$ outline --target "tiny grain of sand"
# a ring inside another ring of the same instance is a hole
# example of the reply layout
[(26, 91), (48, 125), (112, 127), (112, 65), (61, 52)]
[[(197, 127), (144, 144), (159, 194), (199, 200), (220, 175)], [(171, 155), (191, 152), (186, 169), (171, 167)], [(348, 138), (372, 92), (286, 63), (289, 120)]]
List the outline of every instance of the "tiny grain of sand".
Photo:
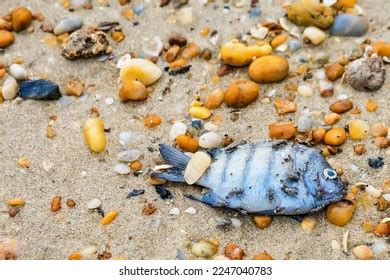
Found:
[[(17, 239), (19, 246), (19, 259), (66, 259), (71, 252), (80, 250), (90, 245), (96, 245), (101, 253), (108, 245), (113, 257), (124, 256), (130, 259), (174, 259), (179, 249), (189, 258), (194, 257), (186, 246), (190, 242), (213, 237), (220, 241), (219, 254), (223, 253), (224, 246), (230, 241), (240, 244), (248, 257), (265, 250), (276, 259), (354, 259), (351, 250), (354, 246), (375, 243), (379, 238), (362, 230), (363, 221), (378, 222), (389, 214), (377, 211), (375, 206), (366, 208), (359, 206), (351, 222), (342, 228), (331, 225), (326, 219), (323, 211), (312, 216), (319, 222), (313, 232), (305, 232), (297, 222), (287, 217), (276, 217), (269, 228), (261, 230), (254, 226), (252, 215), (244, 215), (234, 210), (216, 209), (185, 198), (183, 194), (200, 193), (200, 188), (177, 184), (166, 184), (175, 198), (164, 201), (146, 181), (148, 176), (121, 176), (114, 173), (116, 162), (115, 154), (122, 150), (117, 138), (120, 132), (130, 130), (138, 136), (131, 146), (143, 152), (142, 163), (146, 169), (161, 161), (157, 149), (158, 143), (169, 143), (169, 132), (172, 120), (188, 118), (187, 109), (195, 94), (205, 97), (208, 91), (200, 91), (200, 86), (206, 83), (210, 89), (227, 86), (232, 79), (247, 78), (246, 69), (238, 69), (221, 79), (218, 85), (212, 84), (204, 62), (199, 59), (192, 60), (191, 77), (185, 75), (170, 77), (166, 74), (154, 85), (155, 91), (145, 102), (122, 104), (118, 98), (118, 71), (115, 67), (115, 60), (100, 62), (96, 59), (70, 61), (64, 58), (59, 47), (49, 47), (42, 41), (46, 34), (39, 29), (40, 22), (34, 21), (35, 32), (17, 34), (15, 43), (0, 55), (8, 63), (18, 56), (22, 57), (29, 74), (34, 77), (47, 73), (50, 80), (58, 83), (63, 91), (67, 80), (79, 78), (89, 85), (84, 98), (74, 98), (68, 106), (62, 107), (54, 102), (24, 101), (20, 103), (13, 101), (0, 104), (0, 239), (7, 238)], [(127, 38), (119, 44), (111, 41), (116, 58), (129, 51), (141, 52), (144, 39), (159, 36), (165, 40), (174, 32), (181, 33), (201, 46), (212, 48), (214, 59), (209, 63), (214, 74), (218, 66), (218, 47), (214, 47), (198, 33), (205, 25), (218, 31), (223, 42), (241, 33), (246, 33), (250, 27), (267, 19), (277, 19), (283, 15), (282, 1), (261, 0), (259, 5), (263, 15), (244, 21), (238, 20), (245, 10), (233, 8), (226, 14), (222, 12), (222, 1), (216, 1), (220, 8), (200, 7), (196, 0), (190, 1), (195, 15), (193, 24), (186, 26), (167, 23), (170, 8), (158, 8), (159, 1), (132, 1), (131, 5), (142, 4), (147, 8), (136, 20), (140, 23), (135, 27), (122, 17), (118, 1), (110, 0), (110, 7), (101, 7), (94, 1), (94, 10), (80, 10), (70, 13), (53, 0), (31, 1), (3, 0), (0, 6), (0, 14), (6, 14), (16, 5), (25, 5), (45, 14), (47, 21), (54, 22), (67, 15), (76, 14), (82, 17), (86, 26), (105, 21), (119, 21)], [(341, 93), (351, 96), (354, 104), (363, 108), (361, 115), (344, 114), (339, 125), (345, 126), (349, 120), (359, 118), (369, 123), (380, 122), (390, 123), (390, 69), (388, 65), (386, 85), (376, 93), (355, 92), (347, 85), (336, 82), (336, 95), (326, 101), (317, 94), (309, 98), (297, 97), (297, 113), (278, 118), (273, 104), (262, 104), (260, 100), (241, 110), (238, 121), (231, 121), (231, 110), (224, 105), (214, 112), (224, 118), (220, 130), (238, 141), (243, 140), (254, 142), (268, 138), (267, 123), (291, 119), (295, 121), (304, 110), (320, 110), (328, 113), (328, 105)], [(379, 188), (385, 180), (390, 178), (389, 157), (385, 158), (385, 167), (377, 170), (368, 167), (367, 158), (374, 156), (385, 156), (385, 152), (380, 150), (369, 139), (364, 141), (369, 152), (359, 157), (353, 154), (353, 141), (349, 140), (342, 146), (343, 152), (332, 158), (345, 169), (345, 177), (351, 183), (362, 181)], [(92, 106), (98, 107), (108, 129), (109, 127), (107, 153), (93, 155), (85, 145), (82, 128)], [(359, 1), (367, 13), (371, 29), (366, 38), (390, 41), (389, 14), (390, 2), (385, 0), (372, 1)], [(287, 54), (291, 69), (295, 69), (301, 56), (322, 51), (328, 52), (331, 61), (344, 54), (348, 54), (357, 46), (356, 38), (331, 38), (319, 47), (307, 47), (291, 56)], [(100, 198), (104, 211), (117, 210), (120, 214), (113, 223), (107, 226), (99, 226), (100, 216), (87, 210), (86, 204), (92, 198)], [(6, 200), (15, 197), (24, 197), (26, 204), (15, 218), (9, 218)], [(147, 129), (136, 116), (145, 116), (150, 113), (159, 114), (163, 120), (161, 125), (152, 130)], [(241, 227), (221, 229), (215, 226), (215, 219), (235, 217), (242, 222)], [(331, 243), (334, 239), (341, 244), (343, 234), (349, 229), (348, 252), (332, 251)], [(274, 88), (276, 97), (286, 97), (285, 82), (261, 86), (263, 94)], [(49, 122), (49, 115), (57, 115), (54, 127), (59, 135), (53, 140), (46, 138), (46, 128)], [(56, 213), (49, 211), (53, 196), (61, 196), (63, 200), (62, 209)], [(373, 98), (380, 104), (377, 113), (368, 113), (364, 108), (368, 98)], [(157, 211), (151, 216), (141, 215), (146, 202), (155, 204)], [(31, 167), (27, 169), (18, 168), (17, 161), (21, 156), (31, 159)], [(127, 194), (132, 188), (145, 189), (145, 195), (127, 199)], [(78, 205), (70, 210), (65, 204), (66, 198), (72, 198)], [(169, 214), (171, 207), (176, 207), (182, 212), (177, 217)], [(195, 215), (184, 213), (185, 208), (192, 206), (198, 211)], [(389, 260), (390, 256), (388, 249), (376, 258)], [(53, 164), (53, 168), (48, 172), (43, 169), (43, 162)], [(288, 82), (303, 83), (302, 77), (293, 77)], [(104, 103), (107, 97), (115, 98), (115, 103), (111, 105)], [(316, 78), (305, 81), (317, 89)], [(163, 89), (169, 85), (172, 91), (163, 96)], [(98, 102), (95, 98), (96, 94), (102, 96)]]

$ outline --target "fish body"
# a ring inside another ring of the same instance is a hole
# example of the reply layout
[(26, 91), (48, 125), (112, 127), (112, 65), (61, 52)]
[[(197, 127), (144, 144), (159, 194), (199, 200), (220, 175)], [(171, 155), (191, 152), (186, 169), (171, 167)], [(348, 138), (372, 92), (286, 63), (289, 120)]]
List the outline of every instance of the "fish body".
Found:
[[(345, 185), (318, 150), (302, 144), (279, 141), (266, 141), (253, 144), (246, 144), (231, 148), (213, 150), (209, 152), (213, 158), (212, 163), (196, 184), (210, 189), (207, 193), (199, 197), (193, 196), (189, 197), (211, 205), (243, 210), (247, 212), (268, 215), (299, 215), (317, 211), (332, 202), (341, 200), (345, 194)], [(160, 145), (160, 151), (163, 157), (175, 167), (163, 173), (154, 173), (153, 176), (176, 182), (184, 182), (183, 172), (190, 158), (172, 147), (165, 145)]]

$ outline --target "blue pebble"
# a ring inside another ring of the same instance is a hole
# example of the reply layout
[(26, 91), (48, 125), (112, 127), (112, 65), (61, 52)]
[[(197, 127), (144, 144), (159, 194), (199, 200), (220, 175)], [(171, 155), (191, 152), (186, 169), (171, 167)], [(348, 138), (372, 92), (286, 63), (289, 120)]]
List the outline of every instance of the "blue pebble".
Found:
[(194, 128), (198, 129), (202, 128), (204, 122), (203, 121), (199, 119), (193, 118), (191, 124)]
[(249, 15), (251, 18), (255, 17), (259, 17), (262, 13), (260, 9), (252, 9), (249, 11)]
[(378, 169), (384, 165), (384, 158), (382, 157), (376, 157), (372, 158), (369, 158), (368, 161), (368, 165), (373, 168), (376, 169)]
[(293, 52), (301, 48), (302, 46), (302, 42), (300, 40), (294, 39), (290, 39), (288, 43), (288, 49), (292, 52)]
[(141, 5), (137, 5), (133, 7), (133, 12), (137, 15), (139, 15), (144, 11), (145, 7)]
[(21, 81), (19, 91), (19, 96), (24, 99), (49, 100), (57, 100), (61, 98), (61, 94), (58, 85), (53, 82), (46, 80), (28, 80), (26, 81)]
[(360, 37), (364, 35), (368, 30), (368, 23), (366, 19), (365, 18), (354, 15), (346, 14), (342, 14), (337, 16), (336, 17), (333, 24), (330, 29), (330, 35), (335, 36), (358, 37)]

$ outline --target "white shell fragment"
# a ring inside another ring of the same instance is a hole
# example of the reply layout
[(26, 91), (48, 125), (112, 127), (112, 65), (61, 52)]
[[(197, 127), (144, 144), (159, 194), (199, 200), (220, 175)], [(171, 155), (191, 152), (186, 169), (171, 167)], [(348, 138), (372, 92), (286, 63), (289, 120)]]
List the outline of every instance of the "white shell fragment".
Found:
[(185, 170), (184, 174), (184, 178), (187, 184), (191, 185), (197, 182), (202, 176), (208, 168), (211, 163), (211, 157), (207, 154), (205, 152), (199, 151), (193, 155), (188, 164)]
[(312, 26), (311, 27), (307, 27), (303, 32), (304, 38), (308, 39), (313, 45), (318, 45), (322, 43), (326, 38), (326, 33), (324, 32), (320, 29), (316, 27)]
[(95, 258), (96, 260), (97, 248), (96, 246), (88, 246), (80, 251), (80, 253), (82, 257), (82, 259), (91, 259)]
[(99, 208), (101, 205), (101, 201), (99, 199), (95, 198), (91, 199), (87, 204), (87, 208), (91, 210), (93, 210)]
[(17, 94), (18, 89), (18, 85), (16, 80), (12, 76), (8, 76), (4, 82), (2, 88), (2, 94), (4, 99), (7, 100), (11, 100), (15, 98)]
[(199, 137), (199, 145), (200, 147), (208, 149), (218, 147), (220, 143), (221, 139), (221, 137), (218, 133), (214, 132), (206, 132)]
[(267, 28), (263, 27), (258, 28), (254, 27), (253, 26), (250, 30), (250, 33), (253, 38), (258, 39), (264, 39), (269, 31)]
[(117, 164), (115, 167), (115, 172), (119, 174), (124, 175), (129, 174), (131, 170), (130, 171), (130, 167), (126, 164)]
[(376, 198), (380, 197), (382, 192), (380, 191), (382, 190), (377, 189), (374, 187), (370, 185), (367, 185), (365, 189), (367, 193), (368, 193), (372, 196)]
[(174, 215), (180, 215), (180, 210), (178, 208), (174, 207), (175, 208), (171, 208), (171, 211), (170, 209), (169, 214)]
[[(147, 42), (145, 42), (143, 47), (142, 50), (144, 53), (153, 57), (158, 57), (163, 48), (163, 43), (160, 37), (156, 36), (155, 36), (152, 41), (152, 44), (149, 39)], [(150, 47), (151, 47), (153, 48), (151, 49)], [(148, 45), (152, 45), (150, 46)]]
[(139, 150), (135, 149), (128, 149), (126, 150), (121, 152), (117, 154), (117, 158), (119, 161), (126, 162), (132, 162), (136, 160), (140, 157), (141, 154)]
[(348, 253), (348, 245), (347, 247), (348, 243), (349, 231), (348, 229), (343, 235), (342, 243), (343, 247), (343, 249), (344, 253)]
[(67, 32), (71, 32), (81, 28), (83, 22), (81, 18), (76, 17), (72, 16), (74, 17), (68, 17), (61, 20), (60, 21), (56, 26), (54, 29), (54, 34), (57, 35), (57, 36)]
[(169, 135), (171, 141), (175, 140), (177, 136), (185, 134), (187, 130), (187, 126), (183, 123), (179, 121), (176, 121), (172, 126)]
[(309, 97), (313, 95), (314, 94), (313, 90), (310, 86), (306, 85), (301, 85), (299, 86), (298, 86), (297, 90), (298, 94), (304, 97)]
[(183, 212), (194, 215), (195, 214), (197, 213), (196, 209), (192, 207), (189, 207)]
[(131, 55), (127, 53), (127, 54), (124, 55), (119, 58), (116, 65), (117, 68), (120, 69), (127, 63), (131, 60)]
[(16, 79), (19, 80), (23, 80), (27, 79), (27, 72), (24, 67), (18, 64), (12, 64), (9, 69), (9, 73)]

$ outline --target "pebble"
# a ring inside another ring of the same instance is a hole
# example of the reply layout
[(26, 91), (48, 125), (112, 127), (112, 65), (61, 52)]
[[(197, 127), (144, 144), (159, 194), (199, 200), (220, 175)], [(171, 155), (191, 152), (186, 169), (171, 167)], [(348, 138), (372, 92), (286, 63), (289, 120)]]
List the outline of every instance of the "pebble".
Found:
[(231, 218), (231, 222), (233, 227), (238, 228), (240, 228), (242, 224), (242, 223), (239, 219), (235, 218)]
[(251, 28), (250, 31), (251, 36), (255, 38), (260, 40), (264, 39), (269, 31), (268, 28), (262, 26), (258, 28), (254, 27)]
[(333, 146), (338, 146), (342, 144), (346, 141), (346, 137), (347, 137), (344, 129), (342, 128), (333, 128), (326, 132), (324, 139), (325, 144)]
[(313, 1), (300, 0), (292, 4), (286, 6), (287, 15), (289, 20), (299, 25), (306, 26), (314, 26), (318, 27), (322, 29), (328, 29), (332, 24), (334, 20), (333, 16), (333, 12), (332, 8), (317, 2)]
[(9, 69), (9, 73), (17, 80), (23, 80), (27, 79), (27, 72), (24, 67), (18, 64), (12, 64)]
[(366, 245), (360, 245), (353, 248), (352, 252), (358, 259), (362, 260), (366, 260), (373, 259), (374, 256), (372, 250)]
[(387, 250), (387, 246), (386, 241), (382, 240), (379, 240), (375, 242), (371, 247), (372, 250), (374, 255), (376, 256), (381, 254), (385, 252)]
[(19, 96), (24, 99), (48, 100), (57, 100), (61, 98), (61, 95), (58, 84), (48, 80), (27, 80), (23, 81), (19, 84)]
[(268, 55), (272, 52), (272, 47), (269, 45), (257, 46), (259, 45), (249, 46), (245, 46), (244, 44), (240, 43), (228, 42), (221, 47), (220, 54), (222, 61), (229, 65), (234, 66), (243, 66), (247, 65), (252, 62), (252, 59)]
[(326, 37), (326, 33), (324, 32), (320, 29), (316, 27), (312, 26), (305, 28), (304, 32), (303, 33), (304, 38), (309, 40), (313, 45), (318, 45), (325, 41)]
[(326, 74), (327, 78), (331, 81), (334, 81), (340, 78), (341, 78), (345, 71), (345, 70), (344, 66), (338, 63), (334, 63), (326, 67)]
[(253, 256), (252, 259), (253, 260), (273, 260), (273, 259), (268, 253), (264, 251), (264, 252), (259, 253)]
[(352, 140), (362, 140), (367, 138), (369, 130), (369, 126), (367, 122), (360, 120), (356, 120), (349, 122), (349, 135)]
[(224, 249), (224, 254), (231, 260), (242, 260), (245, 254), (244, 251), (239, 245), (232, 242), (229, 242)]
[(225, 96), (224, 92), (220, 89), (216, 89), (216, 90), (211, 91), (206, 98), (204, 106), (209, 109), (215, 109), (219, 108), (222, 104), (224, 100)]
[(183, 134), (176, 137), (176, 142), (179, 147), (184, 150), (188, 152), (195, 153), (198, 149), (199, 147), (198, 140), (191, 136)]
[(161, 77), (162, 73), (161, 69), (157, 65), (150, 61), (145, 59), (139, 58), (133, 58), (123, 65), (120, 72), (120, 77), (123, 83), (130, 81), (138, 80), (146, 86), (148, 86), (154, 83)]
[(208, 258), (210, 258), (214, 256), (218, 249), (218, 243), (205, 240), (201, 240), (201, 241), (194, 243), (191, 248), (191, 252), (195, 255), (199, 257)]
[(288, 42), (288, 49), (292, 52), (294, 52), (302, 48), (302, 42), (300, 40), (294, 39), (290, 39)]
[(371, 125), (370, 130), (370, 135), (374, 137), (384, 137), (388, 135), (388, 128), (386, 124), (384, 123), (375, 123)]
[(84, 84), (82, 81), (76, 80), (68, 80), (66, 86), (66, 91), (67, 95), (72, 96), (77, 96), (77, 97), (81, 96), (82, 93), (84, 89)]
[(192, 23), (194, 19), (193, 8), (189, 6), (188, 6), (181, 8), (177, 13), (177, 19), (181, 25), (188, 25)]
[(175, 216), (180, 215), (180, 210), (178, 208), (174, 207), (175, 208), (171, 208), (169, 212), (170, 215), (177, 215)]
[(312, 217), (306, 217), (302, 220), (301, 224), (301, 228), (306, 231), (313, 231), (313, 230), (317, 224), (317, 221)]
[(11, 100), (15, 98), (17, 94), (18, 90), (18, 84), (16, 80), (12, 76), (8, 76), (5, 80), (2, 87), (2, 95), (5, 100)]
[(25, 200), (21, 198), (16, 198), (14, 199), (9, 199), (7, 202), (8, 205), (12, 207), (23, 207), (25, 204)]
[(277, 111), (278, 115), (282, 115), (295, 112), (296, 111), (296, 107), (295, 103), (287, 99), (276, 98), (274, 101), (274, 104)]
[(339, 114), (335, 113), (329, 113), (324, 116), (324, 120), (325, 124), (329, 125), (333, 125), (337, 123), (341, 118), (341, 116)]
[(116, 211), (111, 211), (109, 212), (105, 215), (104, 216), (101, 220), (100, 223), (102, 225), (106, 225), (110, 224), (113, 220), (115, 220), (118, 215), (118, 212)]
[(83, 130), (84, 130), (84, 136), (87, 144), (90, 149), (94, 152), (98, 153), (102, 152), (105, 148), (106, 144), (106, 138), (104, 128), (104, 121), (98, 118), (90, 118), (85, 122)]
[(203, 148), (209, 149), (218, 147), (220, 144), (222, 137), (218, 133), (214, 132), (206, 132), (199, 137), (199, 146)]
[(353, 108), (353, 102), (348, 99), (342, 99), (344, 100), (339, 100), (333, 103), (329, 106), (329, 108), (332, 112), (340, 114), (349, 111)]
[(374, 234), (379, 237), (389, 237), (390, 235), (390, 221), (386, 221), (388, 222), (382, 222), (377, 225), (374, 230)]
[(340, 14), (335, 17), (334, 22), (329, 31), (331, 36), (340, 36), (359, 37), (363, 36), (367, 32), (368, 28), (368, 24), (367, 20), (363, 17), (358, 16), (349, 14)]
[(333, 96), (334, 92), (334, 88), (332, 83), (326, 80), (320, 80), (319, 83), (319, 88), (321, 97), (326, 98)]
[(370, 185), (368, 185), (367, 187), (366, 185), (365, 191), (371, 195), (372, 196), (376, 198), (379, 198), (380, 197), (382, 192), (380, 191), (382, 190), (377, 189), (374, 187)]
[(381, 168), (384, 164), (384, 158), (382, 157), (373, 157), (368, 159), (368, 165), (372, 168), (377, 169)]
[(190, 214), (194, 215), (195, 214), (197, 213), (196, 209), (192, 207), (187, 207), (189, 208), (186, 208), (184, 212)]
[(252, 81), (248, 80), (238, 80), (232, 82), (229, 86), (225, 93), (224, 98), (225, 103), (230, 107), (239, 108), (245, 107), (256, 100), (259, 94), (260, 89), (259, 85)]
[(146, 99), (148, 95), (147, 96), (147, 91), (145, 85), (142, 83), (138, 81), (134, 80), (130, 81), (127, 81), (123, 83), (122, 84), (119, 91), (119, 98), (123, 101), (141, 101)]
[(13, 29), (15, 32), (19, 32), (29, 27), (32, 22), (33, 19), (31, 11), (28, 8), (24, 7), (18, 7), (13, 10), (11, 14), (12, 18), (12, 25)]
[(326, 216), (329, 222), (337, 226), (342, 227), (346, 225), (352, 218), (356, 207), (354, 203), (345, 200), (341, 200), (343, 201), (336, 202), (329, 205), (326, 212)]
[(119, 133), (119, 143), (123, 146), (125, 146), (130, 143), (133, 138), (133, 133), (130, 131), (124, 131)]
[(209, 155), (206, 153), (201, 151), (197, 151), (192, 157), (188, 163), (184, 172), (184, 178), (187, 184), (191, 185), (197, 182), (202, 176), (206, 171), (211, 163), (211, 159)]
[(201, 51), (200, 47), (194, 43), (190, 43), (182, 50), (181, 55), (181, 57), (187, 60), (189, 60), (196, 57), (200, 55)]
[(390, 43), (388, 42), (377, 42), (373, 44), (373, 50), (372, 48), (373, 53), (374, 53), (380, 56), (385, 57), (390, 57)]
[(6, 48), (10, 46), (15, 40), (13, 33), (7, 30), (0, 30), (0, 48)]
[(309, 97), (313, 95), (314, 93), (313, 89), (308, 85), (302, 85), (298, 86), (297, 90), (298, 94), (304, 97)]
[(117, 164), (114, 169), (116, 173), (124, 175), (129, 174), (131, 171), (130, 167), (126, 164)]
[(51, 210), (52, 212), (56, 212), (60, 210), (61, 208), (61, 202), (62, 198), (59, 196), (57, 196), (53, 198), (51, 204)]
[(208, 109), (204, 107), (191, 107), (189, 110), (190, 115), (196, 118), (204, 120), (205, 119), (209, 118), (211, 115), (211, 111)]
[(101, 201), (99, 199), (95, 198), (94, 198), (90, 200), (89, 200), (87, 204), (87, 208), (91, 210), (97, 209), (97, 208), (101, 207)]
[(304, 114), (298, 118), (297, 124), (297, 128), (298, 132), (299, 132), (303, 133), (308, 131), (309, 130), (310, 130), (314, 123), (312, 118), (306, 114)]
[(176, 121), (172, 126), (170, 130), (169, 135), (171, 141), (175, 140), (179, 135), (183, 135), (186, 133), (187, 129), (187, 125), (180, 121)]
[(315, 144), (319, 144), (323, 140), (326, 133), (325, 129), (321, 128), (316, 128), (313, 132), (313, 141)]
[(144, 120), (144, 125), (150, 129), (152, 129), (156, 127), (161, 124), (162, 120), (161, 119), (158, 115), (150, 114), (152, 115), (148, 115)]
[(65, 57), (69, 59), (86, 58), (95, 57), (99, 55), (104, 54), (107, 52), (109, 46), (109, 42), (105, 33), (101, 31), (88, 32), (85, 30), (79, 30), (74, 32), (69, 36), (65, 40), (62, 45), (62, 53)]
[(360, 91), (374, 91), (378, 90), (383, 86), (385, 79), (386, 74), (386, 70), (383, 62), (381, 58), (377, 57), (368, 57), (356, 60), (352, 62), (347, 65), (346, 70), (345, 76), (346, 80), (355, 90)]
[(272, 217), (270, 216), (254, 216), (254, 222), (258, 228), (263, 229), (268, 228), (272, 222)]
[(82, 19), (81, 18), (72, 16), (73, 17), (68, 17), (61, 20), (59, 22), (55, 27), (53, 32), (54, 32), (55, 35), (60, 35), (64, 33), (70, 33), (81, 28), (83, 23)]
[(267, 55), (259, 58), (252, 62), (249, 67), (248, 72), (250, 78), (255, 82), (268, 83), (281, 81), (287, 77), (289, 72), (289, 64), (287, 60), (283, 57), (274, 55)]
[(295, 124), (291, 122), (279, 122), (277, 123), (273, 123), (268, 125), (269, 133), (269, 137), (273, 139), (282, 139), (286, 140), (290, 139), (296, 135), (297, 129)]
[(117, 159), (120, 161), (129, 163), (134, 161), (138, 160), (141, 155), (141, 152), (137, 149), (128, 149), (126, 150), (121, 152), (117, 154)]

